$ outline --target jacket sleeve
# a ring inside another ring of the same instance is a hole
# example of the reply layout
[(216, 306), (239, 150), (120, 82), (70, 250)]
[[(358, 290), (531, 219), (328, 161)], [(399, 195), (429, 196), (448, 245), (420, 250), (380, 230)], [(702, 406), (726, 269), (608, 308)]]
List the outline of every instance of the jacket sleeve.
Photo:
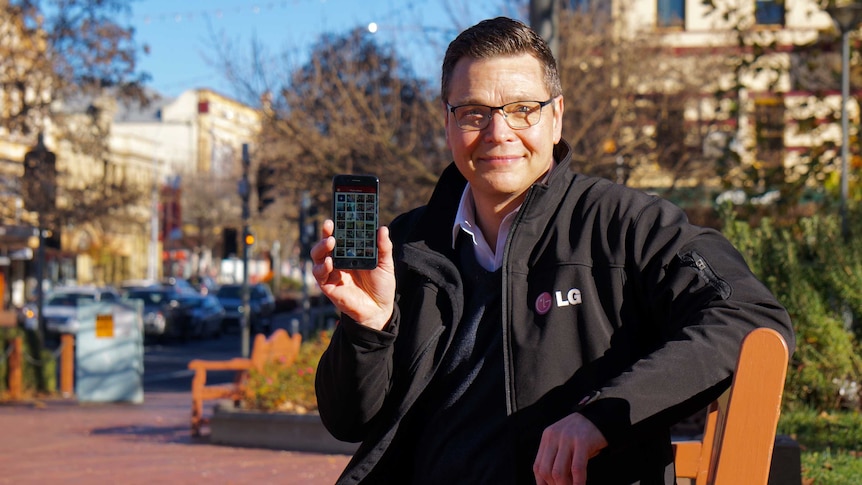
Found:
[(706, 406), (729, 387), (742, 339), (757, 326), (776, 329), (786, 341), (791, 352), (796, 347), (790, 316), (768, 289), (751, 272), (741, 254), (717, 231), (688, 224), (683, 212), (668, 202), (655, 199), (623, 225), (621, 243), (625, 245), (627, 274), (638, 294), (636, 307), (645, 314), (650, 333), (659, 335), (650, 350), (619, 375), (604, 383), (576, 410), (596, 424), (610, 444), (619, 444), (660, 427), (665, 428)]
[(343, 441), (357, 442), (363, 440), (367, 427), (381, 408), (390, 386), (393, 368), (392, 357), (400, 313), (397, 306), (386, 330), (380, 331), (361, 326), (344, 314), (333, 334), (330, 345), (321, 357), (315, 379), (315, 388), (318, 404), (318, 410), (323, 423), (334, 437)]
[[(364, 440), (373, 421), (379, 414), (392, 387), (396, 340), (402, 319), (397, 294), (393, 316), (383, 332), (361, 326), (348, 316), (344, 315), (335, 330), (329, 346), (320, 359), (315, 380), (315, 388), (318, 404), (318, 411), (324, 424), (333, 436), (343, 441), (356, 442)], [(396, 259), (409, 229), (424, 212), (424, 206), (397, 217), (389, 226)]]

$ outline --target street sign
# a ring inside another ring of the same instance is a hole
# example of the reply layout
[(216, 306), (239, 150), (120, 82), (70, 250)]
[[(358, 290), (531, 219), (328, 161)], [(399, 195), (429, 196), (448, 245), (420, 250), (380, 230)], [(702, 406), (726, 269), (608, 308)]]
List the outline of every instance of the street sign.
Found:
[(114, 337), (114, 329), (113, 314), (100, 314), (96, 316), (95, 327), (95, 336), (98, 338), (110, 338)]

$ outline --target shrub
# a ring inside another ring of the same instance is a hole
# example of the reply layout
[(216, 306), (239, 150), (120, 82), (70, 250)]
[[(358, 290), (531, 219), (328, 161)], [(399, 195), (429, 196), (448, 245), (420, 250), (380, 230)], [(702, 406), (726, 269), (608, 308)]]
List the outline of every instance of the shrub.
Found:
[[(38, 353), (39, 345), (35, 333), (26, 331), (19, 328), (0, 328), (0, 397), (3, 397), (8, 390), (8, 357), (13, 339), (23, 336), (23, 346), (24, 358), (22, 364), (22, 391), (27, 395), (48, 394), (56, 393), (57, 388), (57, 358), (51, 351), (43, 349)], [(43, 378), (39, 379), (39, 361), (43, 364), (41, 368)], [(36, 354), (41, 356), (40, 360), (35, 358)]]
[(848, 315), (862, 315), (862, 244), (842, 239), (836, 218), (817, 216), (801, 218), (793, 224), (781, 228), (775, 227), (769, 218), (764, 218), (756, 228), (736, 219), (730, 211), (725, 211), (723, 231), (746, 258), (753, 271), (771, 290), (787, 309), (793, 322), (797, 340), (797, 348), (790, 361), (783, 403), (786, 409), (812, 407), (822, 411), (842, 407), (859, 409), (858, 383), (862, 382), (862, 354), (859, 343), (850, 327)]
[(329, 344), (332, 332), (321, 332), (316, 338), (303, 341), (295, 363), (289, 367), (278, 361), (269, 363), (260, 371), (253, 370), (249, 372), (246, 397), (243, 404), (247, 408), (265, 411), (273, 411), (290, 412), (302, 414), (317, 411), (317, 404), (314, 388), (315, 374), (320, 357)]

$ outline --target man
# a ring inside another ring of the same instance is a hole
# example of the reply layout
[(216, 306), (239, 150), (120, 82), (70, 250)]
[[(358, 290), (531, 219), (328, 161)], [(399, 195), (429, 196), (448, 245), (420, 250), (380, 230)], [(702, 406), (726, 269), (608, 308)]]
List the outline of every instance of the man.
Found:
[(443, 62), (442, 84), (446, 137), (455, 162), (443, 173), (428, 204), (401, 216), (379, 231), (379, 265), (371, 271), (343, 271), (332, 269), (332, 221), (324, 222), (323, 239), (312, 249), (313, 276), (343, 316), (317, 371), (317, 392), (321, 418), (336, 438), (363, 442), (342, 476), (339, 483), (675, 483), (669, 426), (702, 408), (729, 386), (740, 343), (747, 332), (761, 325), (777, 329), (793, 348), (792, 328), (785, 310), (750, 272), (743, 259), (717, 231), (689, 225), (682, 211), (667, 202), (601, 179), (572, 172), (569, 146), (562, 138), (563, 99), (556, 64), (545, 42), (523, 23), (499, 17), (467, 29), (450, 44)]

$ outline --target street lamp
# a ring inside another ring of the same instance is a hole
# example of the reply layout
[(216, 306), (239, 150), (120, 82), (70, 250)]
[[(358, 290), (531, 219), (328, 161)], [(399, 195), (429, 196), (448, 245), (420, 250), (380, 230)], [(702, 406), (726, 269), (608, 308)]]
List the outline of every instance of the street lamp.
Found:
[(238, 184), (238, 192), (242, 200), (242, 219), (243, 223), (242, 234), (242, 257), (243, 269), (242, 294), (241, 336), (241, 350), (243, 358), (248, 358), (250, 350), (250, 294), (248, 270), (249, 258), (249, 247), (254, 241), (254, 237), (250, 232), (248, 221), (250, 216), (249, 199), (251, 186), (248, 177), (250, 165), (249, 146), (246, 142), (242, 144), (242, 177)]
[(856, 0), (837, 0), (829, 5), (826, 9), (842, 36), (842, 96), (841, 100), (842, 128), (841, 200), (840, 211), (842, 234), (845, 240), (849, 239), (849, 230), (847, 210), (847, 203), (849, 188), (848, 180), (849, 134), (847, 106), (849, 95), (849, 33), (856, 28), (862, 20), (862, 1)]

